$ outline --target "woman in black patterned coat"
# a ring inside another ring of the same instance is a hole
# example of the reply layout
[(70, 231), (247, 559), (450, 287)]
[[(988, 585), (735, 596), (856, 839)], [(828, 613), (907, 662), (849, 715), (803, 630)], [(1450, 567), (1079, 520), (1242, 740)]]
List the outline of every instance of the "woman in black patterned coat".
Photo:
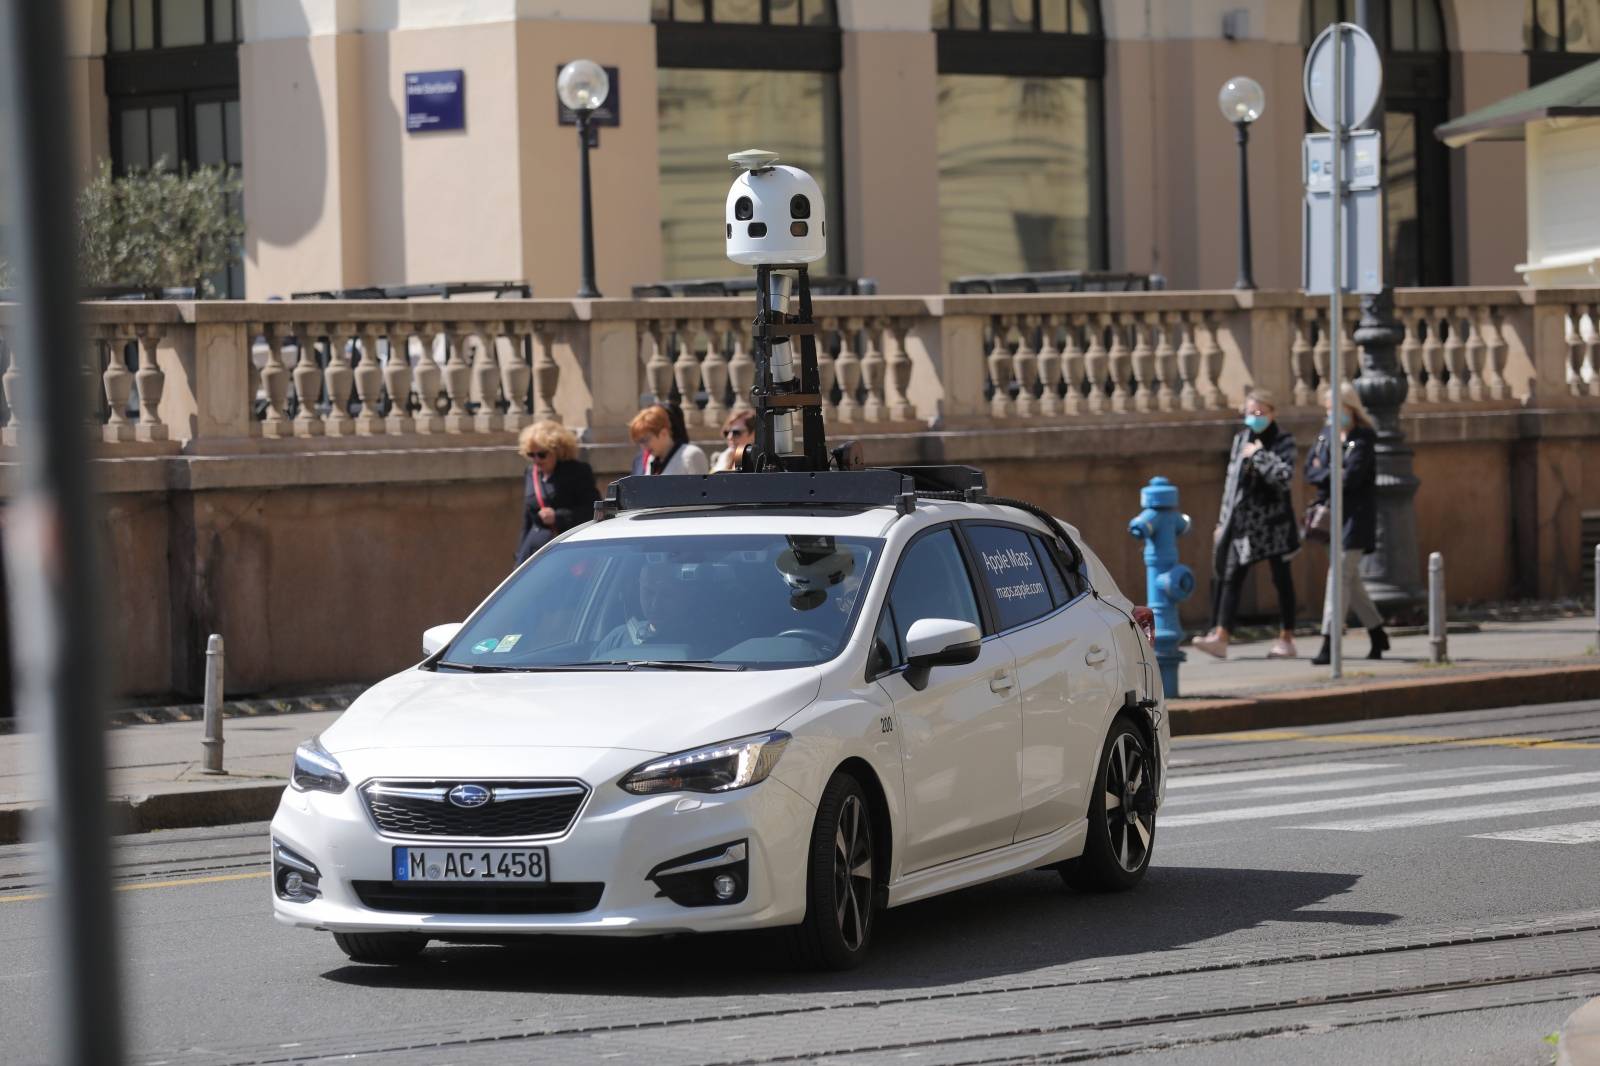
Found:
[(1276, 424), (1274, 398), (1264, 390), (1256, 390), (1247, 398), (1243, 412), (1245, 424), (1233, 441), (1219, 518), (1214, 535), (1212, 631), (1192, 641), (1195, 648), (1224, 659), (1235, 623), (1241, 586), (1251, 566), (1262, 559), (1268, 563), (1279, 600), (1280, 631), (1268, 654), (1269, 658), (1293, 658), (1296, 654), (1292, 634), (1296, 612), (1295, 593), (1289, 559), (1300, 547), (1299, 527), (1290, 495), (1296, 468), (1296, 444), (1291, 434)]

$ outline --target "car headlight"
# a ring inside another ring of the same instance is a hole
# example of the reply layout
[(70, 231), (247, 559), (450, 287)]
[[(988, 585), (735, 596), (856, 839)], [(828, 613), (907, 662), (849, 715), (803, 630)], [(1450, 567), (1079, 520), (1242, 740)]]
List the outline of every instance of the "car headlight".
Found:
[(300, 791), (322, 791), (336, 794), (341, 793), (348, 787), (349, 783), (339, 762), (323, 748), (315, 737), (301, 744), (295, 751), (291, 775), (291, 786)]
[(645, 764), (632, 771), (620, 781), (620, 786), (631, 793), (643, 795), (666, 792), (685, 791), (716, 793), (735, 790), (759, 783), (770, 775), (791, 737), (787, 732), (774, 731), (736, 739), (671, 755)]

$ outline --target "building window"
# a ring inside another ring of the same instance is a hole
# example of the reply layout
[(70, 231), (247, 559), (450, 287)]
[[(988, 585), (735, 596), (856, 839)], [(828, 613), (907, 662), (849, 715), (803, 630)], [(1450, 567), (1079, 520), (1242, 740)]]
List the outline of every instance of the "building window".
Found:
[(938, 34), (938, 135), (941, 268), (946, 280), (965, 275), (1101, 268), (1107, 261), (1103, 182), (1101, 79), (1104, 71), (1104, 48), (1096, 5), (1086, 0), (933, 0), (933, 22)]
[[(1395, 287), (1446, 286), (1452, 283), (1448, 149), (1432, 135), (1435, 128), (1449, 119), (1449, 66), (1443, 17), (1438, 0), (1391, 0), (1386, 4), (1373, 4), (1375, 17), (1382, 21), (1371, 30), (1384, 58), (1385, 111), (1383, 148), (1389, 283)], [(1308, 46), (1319, 32), (1333, 21), (1354, 21), (1354, 0), (1314, 0), (1304, 6), (1303, 44)]]
[(1530, 84), (1537, 84), (1592, 62), (1600, 51), (1600, 0), (1527, 0), (1525, 11), (1525, 45), (1529, 54)]
[[(238, 41), (238, 0), (112, 0), (107, 9), (106, 83), (113, 168), (119, 173), (156, 167), (178, 168), (221, 164), (238, 173), (242, 160), (239, 102)], [(219, 295), (243, 297), (243, 266), (237, 259), (224, 275), (211, 279)]]
[(754, 146), (778, 152), (781, 161), (811, 172), (825, 194), (829, 254), (818, 269), (838, 275), (845, 271), (838, 120), (838, 73), (841, 63), (841, 45), (833, 0), (654, 0), (653, 11), (657, 26), (659, 166), (665, 280), (725, 277), (731, 269), (725, 252), (724, 199), (731, 178), (727, 154)]

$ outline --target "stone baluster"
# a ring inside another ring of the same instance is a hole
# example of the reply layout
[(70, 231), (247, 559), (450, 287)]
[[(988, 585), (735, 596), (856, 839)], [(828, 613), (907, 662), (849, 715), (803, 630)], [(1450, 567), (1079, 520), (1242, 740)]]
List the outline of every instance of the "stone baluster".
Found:
[[(708, 398), (703, 414), (703, 424), (720, 432), (722, 426), (728, 415), (729, 408), (725, 399), (730, 373), (729, 362), (724, 353), (724, 347), (731, 324), (724, 319), (711, 322), (707, 337), (706, 354), (701, 364), (701, 379)], [(791, 343), (798, 344), (800, 338), (795, 338)]]
[(1130, 361), (1137, 388), (1133, 396), (1133, 409), (1140, 412), (1154, 412), (1159, 406), (1159, 392), (1155, 352), (1149, 341), (1150, 332), (1154, 327), (1142, 316), (1134, 315), (1129, 323), (1134, 335), (1134, 344), (1130, 357)]
[(1109, 352), (1110, 374), (1112, 387), (1110, 406), (1113, 412), (1125, 412), (1132, 408), (1130, 386), (1132, 375), (1132, 357), (1126, 343), (1127, 322), (1123, 315), (1112, 315), (1111, 342)]
[(1158, 311), (1154, 316), (1154, 328), (1159, 331), (1155, 352), (1155, 367), (1161, 386), (1158, 398), (1160, 411), (1172, 411), (1180, 409), (1179, 396), (1182, 385), (1177, 363), (1176, 349), (1172, 342), (1177, 320), (1176, 316)]
[[(435, 355), (435, 338), (443, 338), (444, 343), (449, 344), (441, 322), (428, 322), (421, 327), (418, 337), (420, 355), (413, 372), (413, 379), (418, 399), (418, 410), (415, 416), (415, 431), (425, 434), (436, 434), (445, 432), (444, 422), (439, 412), (439, 399), (443, 385), (443, 372)], [(410, 342), (408, 338), (404, 355), (409, 363)]]
[(1308, 407), (1316, 405), (1315, 372), (1311, 343), (1307, 340), (1313, 323), (1305, 311), (1297, 311), (1292, 318), (1292, 327), (1293, 336), (1290, 347), (1290, 369), (1293, 382), (1292, 401), (1295, 407)]
[(1589, 396), (1600, 396), (1600, 305), (1591, 304), (1586, 307), (1590, 329), (1583, 346), (1583, 360), (1579, 373), (1580, 393)]
[(357, 359), (353, 372), (355, 392), (360, 404), (360, 411), (355, 420), (356, 435), (367, 436), (384, 434), (386, 426), (380, 412), (383, 377), (377, 354), (378, 340), (384, 335), (382, 324), (365, 322), (356, 326), (354, 339), (357, 344)]
[(84, 347), (80, 378), (85, 400), (84, 415), (91, 438), (97, 437), (104, 440), (103, 429), (106, 423), (107, 413), (102, 410), (104, 399), (104, 388), (102, 360), (102, 349), (106, 344), (102, 330), (91, 326), (84, 329), (83, 340)]
[(1012, 370), (1019, 389), (1015, 400), (1017, 416), (1032, 417), (1038, 413), (1039, 405), (1034, 394), (1034, 390), (1038, 377), (1038, 356), (1033, 344), (1033, 337), (1039, 320), (1038, 316), (1028, 315), (1014, 318), (1017, 328), (1018, 344), (1012, 359)]
[[(533, 324), (533, 341), (534, 360), (532, 371), (534, 403), (534, 418), (540, 420), (563, 421), (554, 404), (560, 380), (560, 367), (554, 356), (555, 335), (553, 324), (542, 321)], [(659, 395), (662, 403), (667, 401), (667, 391), (665, 385)]]
[(1177, 317), (1181, 336), (1174, 358), (1176, 376), (1181, 383), (1177, 397), (1177, 408), (1190, 412), (1202, 408), (1202, 395), (1197, 385), (1201, 362), (1200, 353), (1195, 341), (1195, 312), (1180, 312)]
[[(290, 382), (290, 375), (282, 360), (281, 349), (283, 338), (277, 323), (267, 322), (247, 323), (247, 332), (251, 337), (260, 336), (264, 339), (266, 350), (265, 364), (260, 371), (261, 384), (266, 397), (266, 408), (260, 426), (262, 436), (275, 439), (285, 438), (293, 435), (293, 425), (287, 415), (287, 404)], [(120, 353), (114, 350), (112, 363), (121, 363)], [(110, 385), (108, 380), (107, 394), (110, 399)], [(127, 401), (124, 387), (123, 404)]]
[(641, 324), (641, 345), (644, 352), (644, 373), (648, 389), (655, 402), (666, 404), (671, 390), (672, 374), (672, 361), (667, 355), (668, 324), (662, 320), (656, 319)]
[(1341, 367), (1341, 381), (1346, 382), (1353, 382), (1360, 372), (1360, 350), (1354, 339), (1354, 329), (1359, 324), (1360, 316), (1359, 305), (1341, 311), (1340, 353)]
[[(835, 358), (832, 348), (833, 341), (838, 330), (838, 318), (820, 319), (817, 340), (818, 373), (824, 421), (831, 422), (838, 419), (838, 407), (832, 397), (836, 376)], [(754, 378), (753, 359), (749, 377)], [(737, 335), (738, 342), (742, 342), (742, 333)]]
[(880, 319), (871, 319), (864, 322), (861, 368), (865, 399), (862, 411), (863, 420), (870, 422), (884, 421), (886, 410), (884, 388), (886, 365), (879, 336), (883, 325)]
[(1083, 390), (1086, 376), (1085, 359), (1079, 340), (1081, 321), (1076, 315), (1063, 316), (1062, 343), (1062, 375), (1063, 385), (1062, 410), (1069, 415), (1079, 415), (1087, 408)]
[(1229, 409), (1232, 405), (1220, 385), (1224, 355), (1216, 336), (1217, 328), (1215, 320), (1206, 312), (1199, 312), (1197, 318), (1199, 329), (1197, 334), (1201, 359), (1201, 369), (1204, 385), (1202, 390), (1206, 408), (1213, 410)]
[(1446, 399), (1450, 402), (1462, 402), (1466, 397), (1466, 363), (1459, 319), (1450, 307), (1435, 309), (1434, 318), (1441, 322), (1444, 334), (1443, 349), (1444, 362), (1450, 376), (1446, 386)]
[(389, 411), (384, 420), (386, 433), (390, 435), (410, 434), (416, 431), (417, 425), (410, 412), (413, 374), (409, 357), (410, 331), (406, 323), (377, 323), (373, 326), (388, 340), (387, 354), (382, 367), (382, 380), (390, 401)]
[(1110, 316), (1102, 314), (1089, 316), (1086, 321), (1085, 330), (1087, 338), (1085, 365), (1089, 389), (1086, 406), (1091, 413), (1102, 413), (1108, 409), (1106, 386), (1110, 370), (1110, 356), (1102, 341)]
[(139, 397), (139, 420), (135, 434), (136, 439), (142, 441), (164, 441), (168, 439), (168, 427), (162, 422), (159, 412), (159, 404), (164, 391), (165, 375), (159, 366), (157, 352), (164, 332), (155, 325), (141, 325), (136, 327), (139, 344), (139, 366), (135, 376)]
[(1331, 343), (1326, 317), (1318, 311), (1315, 318), (1316, 336), (1312, 351), (1313, 361), (1319, 383), (1323, 388), (1327, 387), (1331, 377)]
[(1403, 371), (1409, 379), (1409, 391), (1412, 398), (1421, 399), (1424, 393), (1422, 378), (1424, 363), (1419, 333), (1423, 318), (1423, 314), (1398, 308), (1395, 315), (1402, 325), (1404, 331), (1398, 354), (1398, 360)]
[(444, 323), (441, 329), (446, 355), (446, 361), (443, 369), (444, 387), (449, 400), (449, 405), (444, 418), (444, 429), (447, 434), (465, 433), (472, 429), (473, 421), (465, 407), (470, 397), (472, 369), (466, 360), (464, 349), (471, 330), (470, 325)]
[(8, 416), (6, 424), (0, 432), (0, 444), (7, 446), (18, 446), (21, 421), (17, 404), (20, 398), (20, 373), (17, 363), (17, 352), (12, 342), (14, 335), (9, 331), (0, 332), (6, 359), (6, 369), (0, 376), (0, 390), (4, 396)]
[(1039, 399), (1039, 415), (1046, 417), (1058, 416), (1062, 411), (1061, 388), (1062, 354), (1057, 344), (1057, 336), (1060, 329), (1061, 316), (1055, 315), (1036, 316), (1040, 332), (1038, 368), (1041, 391)]
[(676, 340), (676, 350), (673, 362), (673, 375), (679, 396), (679, 402), (685, 414), (686, 423), (692, 421), (691, 416), (695, 411), (695, 401), (700, 379), (700, 369), (695, 350), (695, 343), (703, 327), (701, 322), (692, 320), (677, 321), (674, 333)]
[(104, 442), (117, 443), (134, 440), (134, 425), (127, 419), (127, 408), (135, 377), (128, 369), (124, 352), (127, 336), (115, 327), (104, 327), (100, 333), (107, 345), (107, 366), (101, 377), (101, 383), (108, 409), (107, 419), (101, 434)]
[(291, 325), (297, 344), (297, 359), (292, 375), (296, 397), (297, 411), (294, 421), (294, 435), (301, 438), (322, 436), (325, 428), (322, 417), (317, 409), (322, 392), (323, 372), (318, 360), (315, 326), (309, 323)]
[(324, 420), (326, 435), (331, 437), (353, 435), (356, 425), (349, 413), (349, 403), (352, 393), (354, 374), (346, 349), (354, 338), (353, 327), (341, 323), (328, 325), (328, 346), (329, 358), (324, 374), (324, 384), (329, 402), (329, 411)]
[(1489, 398), (1495, 400), (1504, 400), (1510, 398), (1510, 389), (1504, 375), (1507, 352), (1497, 313), (1492, 307), (1485, 307), (1481, 313), (1481, 326), (1484, 338), (1485, 352), (1484, 362), (1486, 391)]
[(1427, 309), (1420, 309), (1418, 313), (1426, 330), (1421, 351), (1423, 363), (1428, 376), (1424, 392), (1424, 399), (1430, 403), (1441, 403), (1445, 398), (1444, 375), (1445, 365), (1441, 323), (1437, 314)]
[(483, 323), (477, 328), (479, 344), (472, 363), (473, 386), (479, 397), (479, 407), (473, 421), (473, 431), (481, 433), (497, 432), (503, 428), (504, 422), (498, 408), (501, 370), (499, 364), (498, 340), (505, 332), (505, 322), (492, 320)]
[[(733, 398), (731, 408), (731, 413), (741, 413), (754, 410), (751, 400), (751, 394), (755, 384), (756, 366), (747, 341), (747, 323), (743, 320), (734, 320), (726, 324), (731, 336), (731, 353), (727, 365), (728, 376), (732, 384)], [(819, 372), (825, 362), (823, 337), (818, 337)], [(831, 365), (827, 381), (831, 384)], [(825, 407), (827, 390), (826, 383), (824, 389)]]
[(839, 356), (835, 359), (836, 377), (841, 393), (837, 408), (837, 417), (842, 422), (848, 423), (859, 420), (861, 409), (858, 399), (858, 390), (862, 376), (861, 361), (855, 350), (855, 337), (862, 324), (860, 319), (848, 318), (841, 320)]
[(991, 416), (1002, 421), (1016, 415), (1016, 406), (1010, 395), (1009, 388), (1013, 365), (1008, 350), (1009, 333), (1011, 328), (1011, 319), (997, 316), (992, 322), (993, 344), (986, 361), (993, 391), (991, 399)]
[(530, 397), (532, 370), (526, 354), (532, 346), (530, 325), (525, 322), (512, 322), (503, 324), (507, 344), (499, 359), (500, 386), (507, 402), (507, 409), (503, 417), (503, 429), (516, 432), (533, 421)]
[(1480, 401), (1488, 398), (1485, 369), (1485, 345), (1478, 316), (1475, 309), (1468, 307), (1458, 316), (1457, 321), (1466, 321), (1466, 335), (1464, 345), (1464, 361), (1470, 376), (1467, 386), (1468, 396), (1475, 401)]
[(913, 365), (905, 346), (905, 341), (909, 328), (909, 321), (899, 318), (892, 318), (886, 321), (883, 334), (886, 368), (886, 390), (887, 414), (890, 421), (899, 422), (909, 421), (914, 417), (915, 411), (908, 397)]

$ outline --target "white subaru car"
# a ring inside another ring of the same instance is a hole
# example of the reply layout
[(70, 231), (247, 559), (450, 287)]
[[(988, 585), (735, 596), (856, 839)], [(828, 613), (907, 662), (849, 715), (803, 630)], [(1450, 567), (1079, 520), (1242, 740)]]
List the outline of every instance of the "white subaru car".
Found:
[(1121, 890), (1139, 882), (1150, 860), (1170, 741), (1146, 608), (1134, 608), (1074, 530), (1029, 505), (966, 491), (917, 493), (929, 480), (915, 470), (626, 479), (616, 485), (605, 516), (553, 541), (509, 576), (464, 622), (428, 631), (423, 662), (368, 689), (330, 729), (300, 747), (272, 829), (274, 915), (287, 924), (330, 931), (352, 960), (395, 963), (415, 957), (430, 940), (484, 942), (531, 934), (630, 935), (777, 928), (802, 966), (850, 967), (869, 949), (876, 911), (1023, 871), (1054, 866), (1075, 886)]

